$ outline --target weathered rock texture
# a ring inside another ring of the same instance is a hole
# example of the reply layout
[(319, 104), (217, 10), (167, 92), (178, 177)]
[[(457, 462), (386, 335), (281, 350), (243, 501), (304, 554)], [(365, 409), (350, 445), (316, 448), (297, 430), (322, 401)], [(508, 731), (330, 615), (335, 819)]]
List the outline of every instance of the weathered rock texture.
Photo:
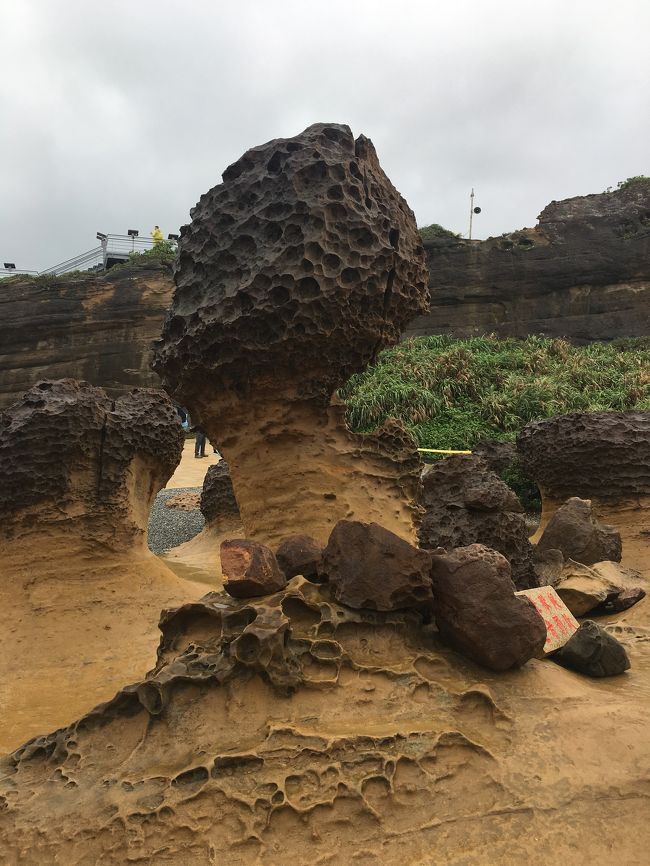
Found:
[(650, 512), (650, 412), (630, 411), (623, 412), (572, 413), (528, 424), (518, 437), (517, 445), (525, 473), (536, 481), (542, 495), (542, 514), (538, 538), (556, 510), (571, 496), (591, 500), (594, 517), (601, 523), (613, 525), (621, 535), (624, 566), (644, 569), (647, 555), (647, 530)]
[(281, 590), (286, 586), (286, 578), (279, 566), (273, 552), (263, 544), (247, 539), (240, 540), (226, 540), (222, 542), (220, 552), (222, 573), (225, 579), (224, 588), (228, 594), (236, 598), (245, 598), (268, 595)]
[(341, 406), (329, 406), (333, 391), (374, 359), (380, 349), (397, 341), (404, 324), (427, 306), (428, 294), (422, 247), (412, 212), (381, 169), (372, 143), (362, 135), (355, 141), (347, 125), (316, 124), (292, 139), (279, 139), (249, 150), (223, 173), (223, 183), (206, 193), (192, 211), (192, 223), (181, 230), (174, 299), (156, 353), (154, 368), (163, 378), (166, 389), (190, 410), (228, 461), (246, 535), (277, 545), (289, 532), (304, 532), (324, 543), (338, 519), (354, 515), (376, 519), (412, 538), (416, 510), (409, 504), (417, 489), (417, 459), (412, 439), (396, 423), (374, 438), (349, 435), (343, 423)]
[(426, 549), (463, 547), (475, 543), (481, 543), (503, 554), (510, 562), (513, 580), (518, 590), (538, 586), (539, 581), (533, 566), (533, 547), (529, 541), (523, 509), (515, 493), (493, 472), (489, 470), (485, 461), (474, 455), (453, 455), (430, 466), (422, 476), (424, 512), (419, 531), (419, 545)]
[(577, 343), (650, 334), (650, 182), (614, 192), (573, 198), (549, 204), (538, 217), (538, 226), (483, 241), (442, 238), (424, 243), (430, 276), (431, 304), (429, 312), (410, 323), (405, 336), (448, 333), (461, 337), (492, 333), (502, 336), (525, 336), (532, 333), (567, 337)]
[(7, 748), (46, 726), (62, 725), (112, 694), (119, 685), (146, 672), (156, 645), (156, 626), (161, 606), (200, 596), (200, 588), (176, 577), (147, 549), (146, 535), (149, 507), (174, 470), (182, 452), (182, 432), (173, 404), (164, 393), (140, 389), (113, 401), (105, 392), (86, 383), (68, 379), (38, 384), (0, 416), (0, 628), (6, 650), (0, 654), (0, 749)]
[(594, 677), (607, 677), (621, 674), (630, 668), (630, 662), (624, 647), (611, 635), (595, 622), (587, 620), (583, 622), (578, 630), (562, 648), (552, 655), (553, 660), (565, 667), (583, 674)]
[(208, 527), (224, 530), (241, 524), (238, 507), (233, 488), (228, 465), (226, 461), (222, 460), (217, 464), (210, 466), (205, 476), (200, 497), (200, 509)]
[(323, 552), (322, 546), (308, 535), (293, 535), (284, 539), (276, 551), (276, 557), (280, 567), (288, 579), (301, 575), (308, 579), (317, 582), (321, 581), (318, 574)]
[[(443, 647), (415, 611), (383, 613), (351, 610), (331, 601), (326, 588), (295, 579), (286, 590), (261, 602), (237, 602), (221, 592), (163, 615), (163, 635), (155, 670), (73, 725), (35, 740), (3, 761), (0, 776), (0, 845), (5, 863), (101, 863), (106, 866), (163, 861), (168, 866), (235, 864), (239, 866), (322, 863), (332, 866), (417, 866), (431, 862), (454, 863), (460, 856), (473, 866), (544, 866), (551, 850), (556, 858), (602, 863), (643, 864), (649, 845), (647, 771), (650, 754), (646, 703), (634, 698), (634, 689), (607, 689), (543, 660), (505, 676), (482, 671)], [(580, 730), (580, 760), (576, 760), (576, 730)]]
[(427, 551), (420, 550), (378, 524), (341, 520), (335, 527), (323, 552), (318, 574), (330, 582), (337, 600), (350, 607), (386, 611), (410, 607), (430, 607), (432, 598), (430, 577), (431, 557)]
[(546, 627), (542, 618), (527, 598), (515, 595), (508, 561), (500, 554), (480, 544), (474, 544), (448, 552), (433, 553), (431, 571), (435, 619), (442, 638), (459, 651), (480, 664), (498, 672), (520, 666), (530, 659), (541, 655), (546, 639)]
[(551, 517), (538, 541), (538, 549), (543, 550), (553, 549), (561, 551), (565, 559), (571, 559), (588, 566), (601, 561), (620, 562), (622, 553), (621, 537), (614, 527), (604, 524), (599, 524), (594, 517), (591, 502), (577, 497), (570, 497)]
[(109, 271), (106, 275), (85, 274), (35, 278), (24, 276), (0, 280), (0, 407), (7, 407), (40, 380), (72, 377), (102, 387), (111, 397), (126, 394), (135, 387), (160, 387), (159, 378), (150, 370), (152, 342), (158, 335), (172, 296), (173, 284), (170, 267), (149, 262)]

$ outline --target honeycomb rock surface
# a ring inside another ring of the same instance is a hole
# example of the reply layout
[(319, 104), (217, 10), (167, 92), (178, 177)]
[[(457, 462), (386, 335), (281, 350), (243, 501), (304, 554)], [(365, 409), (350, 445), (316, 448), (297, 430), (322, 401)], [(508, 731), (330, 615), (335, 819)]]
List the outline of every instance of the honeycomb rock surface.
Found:
[(233, 520), (239, 521), (239, 511), (230, 475), (230, 470), (226, 461), (222, 460), (209, 467), (205, 476), (200, 496), (200, 510), (208, 526), (226, 523)]
[(332, 585), (336, 600), (350, 607), (384, 611), (396, 610), (402, 608), (427, 606), (431, 603), (430, 554), (415, 547), (383, 527), (375, 523), (366, 524), (358, 521), (342, 520), (336, 525), (324, 550), (320, 567), (320, 575)]
[(322, 556), (323, 548), (315, 539), (306, 535), (293, 535), (284, 539), (276, 551), (276, 558), (280, 567), (288, 580), (300, 574), (310, 580), (318, 581), (318, 571)]
[(71, 379), (39, 382), (18, 401), (0, 415), (0, 511), (3, 515), (3, 532), (8, 538), (38, 530), (39, 524), (55, 524), (63, 531), (68, 530), (111, 546), (119, 546), (125, 541), (145, 536), (149, 505), (173, 472), (181, 457), (183, 435), (172, 401), (162, 392), (140, 388), (113, 401), (102, 389)]
[(248, 539), (223, 540), (220, 547), (221, 567), (225, 580), (224, 588), (228, 594), (236, 598), (245, 598), (268, 595), (283, 589), (286, 584), (286, 579), (278, 564), (273, 551), (264, 545)]
[(546, 629), (543, 619), (525, 597), (515, 596), (508, 561), (499, 553), (479, 544), (473, 544), (447, 553), (433, 553), (431, 574), (436, 622), (442, 638), (460, 652), (480, 664), (493, 670), (502, 671), (519, 666), (542, 653), (546, 637)]
[(424, 512), (419, 531), (419, 545), (426, 549), (463, 547), (475, 543), (483, 544), (503, 554), (510, 562), (513, 581), (518, 589), (527, 589), (539, 584), (533, 561), (533, 547), (529, 541), (523, 509), (515, 493), (490, 469), (482, 458), (472, 455), (452, 455), (426, 468), (422, 478)]
[[(414, 538), (418, 508), (403, 498), (403, 465), (393, 467), (387, 459), (397, 427), (367, 445), (371, 465), (383, 460), (381, 473), (358, 462), (359, 440), (347, 432), (338, 407), (330, 405), (335, 389), (372, 361), (383, 347), (397, 342), (407, 321), (426, 307), (428, 292), (422, 246), (413, 213), (382, 170), (371, 141), (362, 135), (355, 140), (348, 126), (317, 123), (293, 138), (278, 139), (249, 150), (223, 173), (223, 182), (203, 195), (191, 213), (192, 222), (181, 230), (173, 301), (156, 348), (154, 366), (166, 388), (195, 418), (228, 461), (246, 535), (275, 546), (290, 533), (309, 534), (323, 544), (337, 521), (351, 513), (373, 518), (383, 512), (406, 537)], [(407, 461), (418, 462), (414, 443)], [(403, 448), (407, 435), (401, 430), (399, 448)]]
[(525, 472), (536, 481), (545, 496), (562, 501), (574, 496), (586, 499), (596, 498), (603, 501), (616, 502), (629, 497), (650, 495), (650, 411), (571, 413), (528, 424), (519, 435), (517, 445)]
[(565, 558), (587, 565), (592, 565), (597, 562), (606, 561), (620, 562), (622, 554), (621, 536), (614, 527), (598, 523), (593, 515), (591, 501), (572, 497), (555, 512), (543, 532), (538, 542), (538, 548), (542, 551), (550, 549), (560, 550)]

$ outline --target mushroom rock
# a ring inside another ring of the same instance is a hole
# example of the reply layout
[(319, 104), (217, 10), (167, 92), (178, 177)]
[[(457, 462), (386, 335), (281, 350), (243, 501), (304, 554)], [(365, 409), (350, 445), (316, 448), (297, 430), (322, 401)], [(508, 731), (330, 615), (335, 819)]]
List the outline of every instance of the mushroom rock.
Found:
[[(168, 391), (187, 407), (228, 461), (246, 535), (275, 546), (290, 533), (305, 533), (324, 544), (337, 520), (352, 516), (378, 520), (408, 539), (414, 539), (418, 508), (405, 497), (405, 491), (416, 491), (419, 465), (413, 441), (396, 427), (365, 441), (346, 430), (341, 406), (331, 404), (332, 395), (353, 373), (363, 370), (383, 347), (397, 342), (404, 324), (428, 306), (427, 271), (413, 213), (381, 169), (374, 147), (363, 135), (355, 141), (348, 126), (316, 123), (294, 138), (278, 139), (249, 150), (223, 173), (223, 182), (206, 193), (191, 212), (192, 222), (181, 229), (173, 301), (155, 352), (154, 367)], [(401, 460), (393, 466), (396, 448)]]
[(642, 570), (647, 567), (647, 527), (650, 510), (650, 411), (621, 412), (571, 413), (528, 424), (519, 435), (517, 445), (525, 473), (536, 481), (542, 495), (542, 518), (537, 535), (539, 537), (553, 514), (570, 496), (591, 500), (594, 516), (598, 521), (615, 526), (622, 537), (624, 564)]
[(613, 526), (598, 523), (593, 514), (591, 501), (573, 497), (566, 501), (551, 517), (536, 545), (540, 551), (551, 549), (560, 550), (565, 558), (587, 565), (602, 561), (620, 562), (622, 554), (621, 537)]
[(178, 578), (146, 548), (147, 517), (155, 496), (172, 474), (181, 456), (182, 432), (173, 403), (163, 392), (138, 389), (113, 401), (100, 389), (74, 379), (40, 382), (0, 415), (0, 554), (2, 561), (0, 588), (0, 629), (14, 649), (1, 655), (0, 678), (6, 688), (0, 706), (0, 750), (48, 727), (66, 722), (112, 694), (122, 682), (140, 676), (148, 669), (157, 641), (157, 623), (161, 607), (201, 596), (203, 588)]
[(431, 572), (435, 618), (441, 637), (457, 650), (482, 665), (496, 671), (502, 671), (522, 665), (530, 659), (542, 655), (546, 637), (546, 627), (542, 618), (528, 598), (516, 596), (508, 561), (499, 553), (480, 544), (473, 544), (447, 552), (433, 552)]
[(497, 551), (507, 558), (512, 568), (512, 578), (518, 590), (538, 586), (540, 582), (535, 570), (533, 560), (534, 549), (529, 540), (523, 509), (516, 494), (487, 465), (483, 459), (472, 454), (450, 456), (428, 467), (422, 475), (424, 513), (419, 530), (419, 545), (430, 550), (439, 547), (448, 549), (479, 543)]

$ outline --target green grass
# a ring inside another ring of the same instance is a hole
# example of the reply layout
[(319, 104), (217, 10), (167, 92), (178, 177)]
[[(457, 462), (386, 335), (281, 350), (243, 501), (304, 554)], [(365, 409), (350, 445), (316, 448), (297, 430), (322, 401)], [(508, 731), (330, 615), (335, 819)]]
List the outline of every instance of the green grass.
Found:
[(454, 238), (459, 237), (459, 235), (445, 228), (439, 224), (433, 224), (420, 227), (418, 231), (422, 240), (427, 241), (442, 237)]
[(347, 404), (348, 423), (353, 431), (368, 432), (377, 428), (389, 417), (401, 419), (414, 435), (420, 447), (459, 449), (470, 449), (483, 437), (512, 441), (527, 422), (573, 411), (650, 409), (650, 338), (632, 339), (575, 347), (563, 340), (531, 336), (524, 340), (481, 337), (459, 341), (447, 336), (431, 336), (411, 339), (381, 353), (374, 366), (352, 378), (339, 392)]

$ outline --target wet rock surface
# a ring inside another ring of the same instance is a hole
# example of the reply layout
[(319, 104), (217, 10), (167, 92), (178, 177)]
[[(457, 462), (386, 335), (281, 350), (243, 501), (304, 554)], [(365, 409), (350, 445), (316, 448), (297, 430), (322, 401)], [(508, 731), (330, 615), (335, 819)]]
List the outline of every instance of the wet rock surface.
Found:
[(429, 313), (410, 322), (406, 336), (449, 333), (461, 338), (494, 333), (501, 337), (523, 337), (534, 333), (567, 338), (578, 343), (632, 336), (648, 336), (650, 327), (650, 182), (618, 191), (554, 201), (542, 210), (537, 226), (481, 241), (469, 241), (452, 237), (425, 242), (425, 252), (430, 276), (431, 302)]
[[(317, 123), (293, 138), (275, 140), (249, 150), (223, 173), (223, 183), (206, 193), (192, 211), (192, 222), (181, 230), (172, 306), (156, 350), (155, 367), (169, 392), (191, 411), (229, 463), (246, 534), (275, 545), (290, 532), (304, 532), (324, 543), (337, 520), (364, 505), (364, 517), (387, 513), (404, 534), (412, 537), (417, 510), (404, 495), (404, 466), (393, 467), (390, 458), (395, 447), (403, 448), (408, 435), (395, 427), (364, 445), (374, 463), (381, 463), (381, 474), (363, 473), (354, 456), (360, 442), (346, 431), (340, 409), (328, 407), (334, 390), (374, 359), (382, 347), (396, 342), (406, 321), (425, 307), (428, 295), (422, 247), (412, 211), (384, 174), (371, 141), (362, 136), (355, 140), (348, 126)], [(413, 443), (409, 460), (418, 459)]]
[(550, 657), (562, 666), (591, 677), (605, 677), (618, 675), (623, 673), (630, 668), (630, 662), (624, 647), (611, 635), (595, 622), (587, 620), (583, 622), (573, 637), (559, 650)]
[(520, 666), (530, 659), (541, 655), (546, 638), (546, 628), (543, 620), (528, 599), (515, 596), (509, 563), (502, 555), (480, 544), (473, 544), (447, 553), (433, 553), (431, 571), (435, 618), (441, 637), (457, 650), (485, 667), (498, 671)]
[(551, 549), (560, 550), (565, 558), (587, 565), (607, 560), (617, 562), (621, 560), (622, 552), (621, 536), (614, 527), (600, 524), (595, 519), (590, 501), (572, 497), (555, 512), (541, 535), (537, 546), (540, 551)]
[(221, 568), (225, 579), (224, 588), (227, 593), (236, 598), (245, 598), (268, 595), (283, 589), (286, 584), (286, 579), (278, 564), (273, 551), (264, 545), (248, 539), (223, 541), (220, 548)]
[(309, 580), (319, 582), (318, 572), (321, 561), (323, 550), (322, 546), (314, 539), (306, 535), (293, 535), (283, 540), (276, 552), (276, 558), (280, 567), (288, 580), (300, 574)]
[(540, 585), (533, 563), (533, 547), (528, 539), (528, 531), (522, 507), (515, 493), (493, 472), (489, 470), (484, 460), (473, 455), (452, 455), (425, 469), (422, 480), (424, 513), (419, 530), (419, 545), (426, 549), (463, 547), (473, 543), (483, 544), (503, 554), (511, 564), (513, 581), (519, 590)]
[(396, 610), (403, 608), (429, 606), (431, 601), (430, 554), (413, 546), (378, 524), (342, 520), (335, 527), (324, 550), (319, 571), (321, 578), (330, 582), (337, 600), (348, 607), (382, 611)]

